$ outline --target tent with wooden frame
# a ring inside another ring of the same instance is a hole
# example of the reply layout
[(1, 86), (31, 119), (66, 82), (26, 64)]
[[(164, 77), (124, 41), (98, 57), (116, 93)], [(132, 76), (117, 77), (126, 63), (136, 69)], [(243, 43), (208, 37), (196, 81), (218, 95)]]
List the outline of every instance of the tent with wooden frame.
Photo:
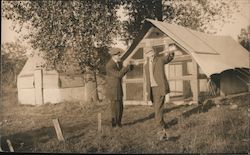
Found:
[(130, 61), (139, 63), (134, 69), (134, 70), (126, 74), (123, 79), (124, 104), (138, 104), (147, 105), (148, 103), (146, 89), (144, 65), (146, 59), (144, 53), (149, 48), (153, 48), (155, 52), (161, 53), (173, 41), (179, 50), (175, 53), (175, 57), (171, 63), (165, 65), (165, 73), (170, 85), (170, 100), (183, 102), (189, 100), (194, 103), (198, 103), (200, 99), (201, 94), (207, 94), (216, 89), (211, 89), (211, 80), (213, 80), (213, 76), (218, 75), (219, 82), (214, 81), (216, 88), (219, 88), (219, 92), (224, 95), (238, 93), (248, 91), (247, 81), (249, 76), (249, 53), (238, 43), (229, 36), (221, 36), (211, 35), (196, 31), (180, 26), (163, 22), (147, 19), (145, 21), (142, 29), (131, 45), (123, 55), (122, 59), (125, 63), (129, 63)]

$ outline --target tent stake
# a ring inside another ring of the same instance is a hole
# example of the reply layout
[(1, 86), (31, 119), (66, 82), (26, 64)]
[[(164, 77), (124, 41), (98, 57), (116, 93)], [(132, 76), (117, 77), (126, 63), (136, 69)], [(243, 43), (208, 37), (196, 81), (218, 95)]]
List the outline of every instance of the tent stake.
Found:
[(10, 152), (14, 152), (14, 149), (12, 145), (10, 140), (8, 139), (7, 138), (7, 142)]
[(60, 127), (59, 120), (57, 119), (53, 119), (54, 128), (55, 128), (58, 140), (61, 141), (65, 141), (63, 136), (62, 131)]
[(102, 132), (101, 119), (101, 113), (98, 113), (98, 132), (102, 133), (100, 132)]

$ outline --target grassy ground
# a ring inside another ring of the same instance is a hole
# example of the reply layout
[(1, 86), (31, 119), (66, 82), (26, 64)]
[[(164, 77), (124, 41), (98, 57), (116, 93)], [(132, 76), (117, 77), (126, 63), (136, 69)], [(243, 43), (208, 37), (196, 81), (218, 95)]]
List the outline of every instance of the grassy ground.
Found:
[[(169, 131), (171, 136), (169, 141), (159, 141), (156, 135), (156, 131), (154, 125), (154, 117), (153, 108), (148, 106), (125, 106), (124, 111), (123, 124), (123, 128), (110, 128), (110, 113), (108, 103), (93, 104), (87, 103), (83, 104), (79, 103), (68, 102), (52, 105), (33, 106), (21, 105), (17, 103), (17, 94), (16, 89), (2, 94), (0, 127), (1, 131), (1, 146), (4, 151), (9, 151), (6, 141), (7, 138), (11, 141), (15, 151), (20, 152), (58, 152), (99, 153), (245, 153), (249, 152), (249, 96), (240, 97), (227, 101), (228, 105), (224, 104), (219, 107), (213, 107), (207, 112), (192, 115), (176, 125), (171, 125)], [(166, 106), (164, 115), (166, 120), (170, 120), (185, 110), (192, 108), (192, 106), (178, 106), (170, 104)], [(55, 117), (59, 119), (65, 140), (65, 142), (58, 142), (52, 121)], [(97, 114), (102, 112), (102, 118), (103, 132), (98, 134), (97, 127)], [(230, 104), (235, 104), (239, 107), (232, 110)]]

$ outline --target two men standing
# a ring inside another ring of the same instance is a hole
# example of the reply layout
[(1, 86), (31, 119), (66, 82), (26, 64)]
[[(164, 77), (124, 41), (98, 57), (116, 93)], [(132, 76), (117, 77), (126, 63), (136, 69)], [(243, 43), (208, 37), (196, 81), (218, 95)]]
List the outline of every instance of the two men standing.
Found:
[[(165, 95), (170, 93), (169, 85), (167, 79), (165, 75), (164, 66), (168, 63), (173, 60), (174, 56), (174, 50), (170, 51), (171, 44), (167, 50), (162, 52), (168, 53), (163, 56), (156, 54), (152, 48), (145, 52), (147, 59), (145, 66), (146, 84), (146, 88), (148, 96), (148, 100), (151, 100), (153, 103), (155, 114), (155, 121), (156, 125), (159, 130), (165, 130), (165, 123), (163, 117), (164, 103), (165, 99)], [(123, 110), (123, 103), (122, 99), (123, 95), (122, 88), (122, 77), (128, 72), (132, 70), (132, 66), (130, 65), (123, 67), (119, 59), (120, 58), (121, 50), (117, 49), (118, 48), (114, 48), (109, 52), (112, 57), (106, 66), (107, 76), (108, 76), (107, 83), (108, 87), (109, 85), (108, 95), (111, 101), (111, 105), (112, 125), (113, 127), (117, 126), (121, 127), (121, 122)]]

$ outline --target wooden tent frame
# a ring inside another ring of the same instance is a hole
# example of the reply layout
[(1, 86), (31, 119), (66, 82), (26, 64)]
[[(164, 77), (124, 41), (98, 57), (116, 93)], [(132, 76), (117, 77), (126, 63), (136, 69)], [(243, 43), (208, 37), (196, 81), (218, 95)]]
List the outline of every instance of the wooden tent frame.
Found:
[[(143, 67), (143, 77), (141, 78), (129, 79), (128, 80), (126, 74), (123, 79), (124, 104), (143, 105), (148, 105), (145, 78), (145, 72)], [(180, 62), (185, 61), (192, 61), (193, 71), (194, 71), (192, 75), (180, 76), (182, 77), (174, 78), (168, 78), (169, 81), (178, 80), (184, 81), (185, 80), (190, 80), (191, 88), (192, 86), (193, 99), (192, 104), (198, 104), (199, 102), (199, 95), (200, 91), (199, 89), (200, 85), (199, 80), (202, 79), (207, 79), (206, 75), (204, 74), (200, 74), (199, 71), (199, 66), (186, 49), (184, 49), (180, 44), (176, 43), (181, 50), (187, 53), (188, 53), (188, 55), (176, 56), (175, 57), (173, 61), (166, 65), (169, 69), (169, 65)], [(138, 49), (143, 48), (143, 52), (150, 48), (154, 46), (165, 45), (167, 45), (170, 38), (164, 34), (164, 36), (163, 37), (155, 38), (148, 38), (148, 36), (156, 30), (158, 30), (158, 28), (151, 27), (144, 37), (131, 53), (124, 61), (125, 64), (130, 62), (129, 61), (133, 58), (132, 57)], [(126, 84), (128, 83), (143, 83), (143, 101), (129, 100), (126, 99)], [(136, 60), (139, 64), (143, 64), (145, 60), (145, 57), (143, 53), (143, 59), (135, 60), (134, 58), (133, 61), (136, 62)], [(171, 74), (168, 71), (167, 75)]]

